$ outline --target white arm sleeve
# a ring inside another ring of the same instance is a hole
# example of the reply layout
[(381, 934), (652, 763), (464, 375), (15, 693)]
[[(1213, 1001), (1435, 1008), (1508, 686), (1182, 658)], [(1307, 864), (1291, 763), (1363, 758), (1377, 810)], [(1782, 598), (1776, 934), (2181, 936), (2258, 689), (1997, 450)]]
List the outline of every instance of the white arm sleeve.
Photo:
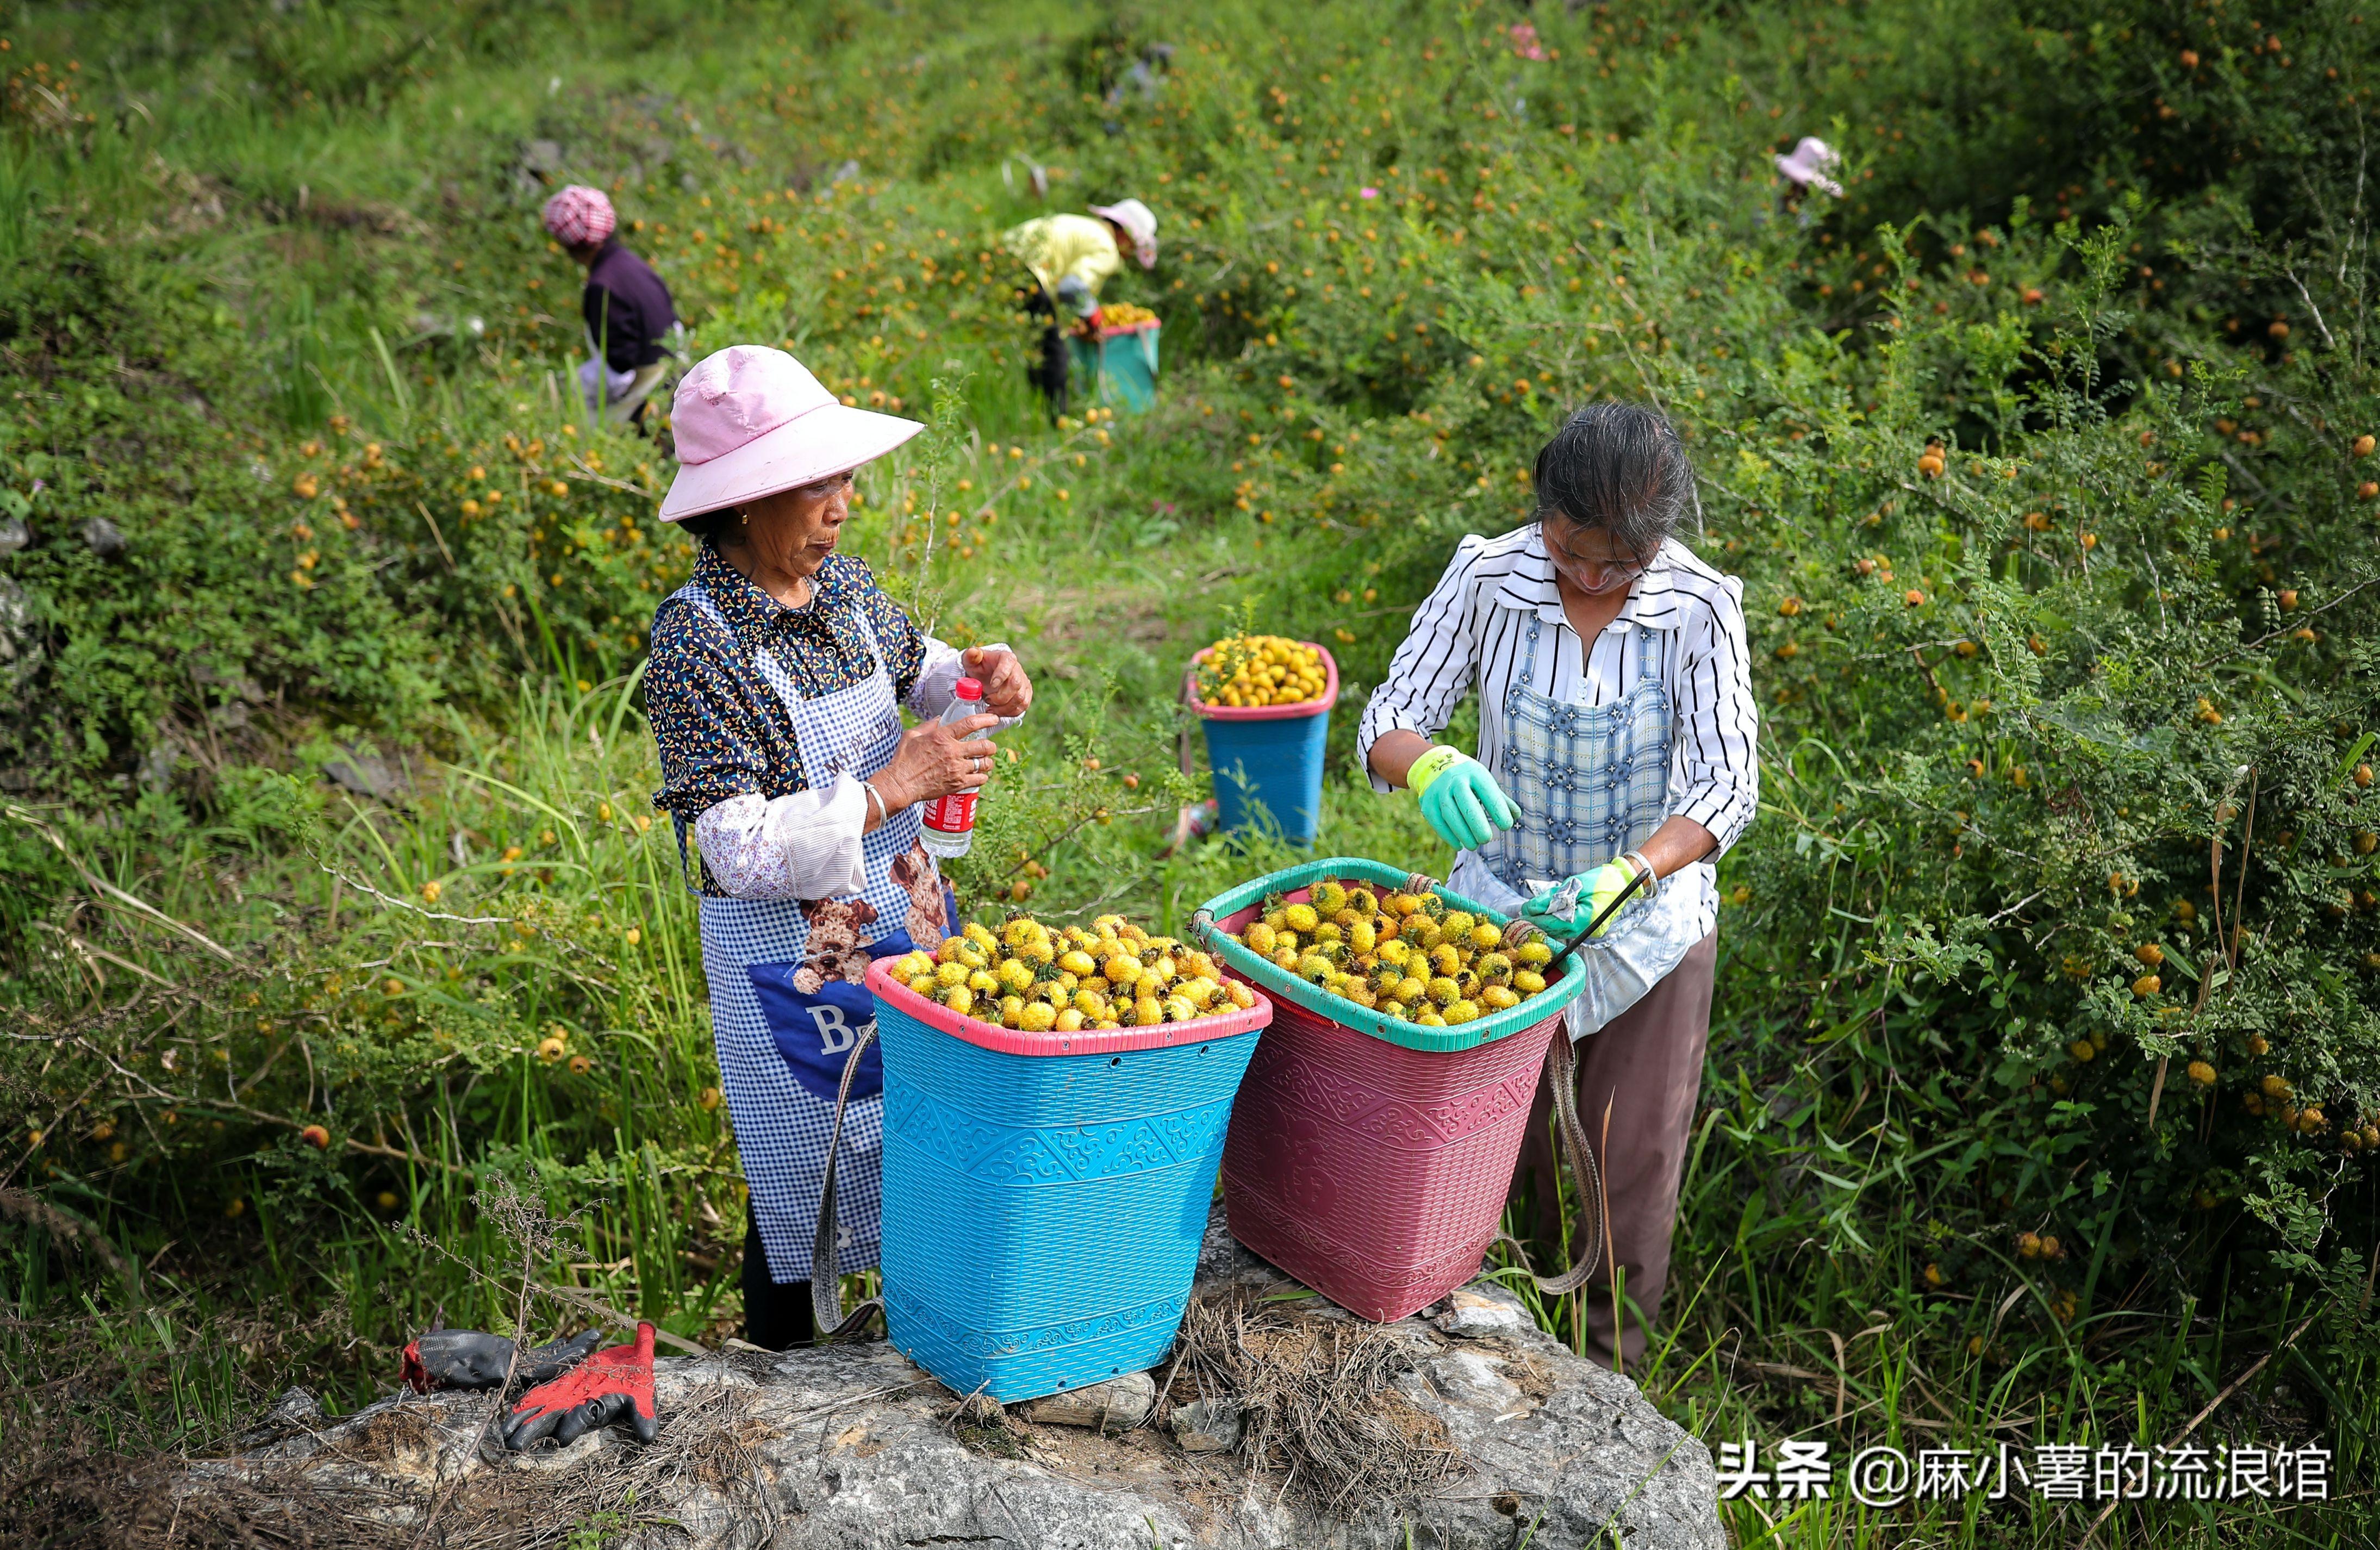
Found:
[(695, 841), (714, 881), (732, 898), (778, 901), (832, 898), (858, 892), (866, 886), (861, 837), (870, 808), (863, 783), (845, 773), (827, 792), (805, 791), (768, 800), (754, 793), (735, 796), (704, 811), (694, 823)]
[[(953, 698), (955, 682), (965, 674), (962, 651), (931, 636), (925, 637), (925, 653), (920, 672), (905, 704), (920, 721), (939, 720)], [(1020, 724), (1022, 717), (1002, 720), (985, 735), (996, 735)], [(987, 643), (982, 649), (1013, 651), (1004, 642)]]

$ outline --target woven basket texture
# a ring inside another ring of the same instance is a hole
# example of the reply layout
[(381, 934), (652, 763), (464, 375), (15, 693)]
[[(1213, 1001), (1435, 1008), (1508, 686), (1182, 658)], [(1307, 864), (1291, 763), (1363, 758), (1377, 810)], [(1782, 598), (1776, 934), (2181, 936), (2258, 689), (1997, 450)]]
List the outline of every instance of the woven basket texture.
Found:
[(1475, 1276), (1498, 1227), (1557, 1013), (1506, 1038), (1454, 1052), (1400, 1047), (1282, 1001), (1263, 1035), (1234, 1108), (1222, 1168), (1229, 1229), (1248, 1249), (1352, 1312), (1382, 1322), (1405, 1317)]
[(885, 1076), (882, 1271), (892, 1343), (954, 1391), (1009, 1402), (1081, 1387), (1155, 1365), (1172, 1345), (1191, 1285), (1234, 1094), (1257, 1043), (1255, 1030), (1220, 1020), (1214, 1036), (1157, 1047), (1079, 1055), (1018, 1055), (956, 1037), (905, 1010), (905, 990), (878, 997)]

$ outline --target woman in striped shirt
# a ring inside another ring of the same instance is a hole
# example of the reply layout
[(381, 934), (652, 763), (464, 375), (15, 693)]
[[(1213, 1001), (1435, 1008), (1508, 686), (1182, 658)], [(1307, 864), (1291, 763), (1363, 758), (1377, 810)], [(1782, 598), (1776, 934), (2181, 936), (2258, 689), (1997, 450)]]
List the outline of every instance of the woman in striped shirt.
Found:
[[(1580, 1110), (1603, 1146), (1614, 1263), (1638, 1314), (1619, 1341), (1622, 1359), (1640, 1354), (1665, 1283), (1682, 1159), (1702, 1072), (1716, 959), (1716, 857), (1740, 835), (1757, 807), (1756, 708), (1751, 691), (1740, 581), (1709, 568), (1673, 536), (1696, 505), (1692, 470), (1674, 426), (1650, 407), (1612, 402), (1580, 409), (1539, 454), (1537, 521), (1500, 538), (1465, 537), (1366, 709), (1358, 743), (1376, 789), (1414, 788), (1433, 828), (1459, 852), (1450, 886), (1504, 913), (1524, 912), (1557, 937), (1573, 936), (1624, 897), (1583, 952), (1591, 988), (1572, 1010), (1571, 1037), (1592, 1034), (1578, 1060)], [(1552, 1226), (1551, 1157), (1542, 1090), (1522, 1167), (1536, 1178), (1540, 1231)], [(1433, 742), (1464, 695), (1476, 689), (1481, 711), (1477, 757)], [(1589, 1296), (1591, 1338), (1612, 1351), (1611, 1299)]]

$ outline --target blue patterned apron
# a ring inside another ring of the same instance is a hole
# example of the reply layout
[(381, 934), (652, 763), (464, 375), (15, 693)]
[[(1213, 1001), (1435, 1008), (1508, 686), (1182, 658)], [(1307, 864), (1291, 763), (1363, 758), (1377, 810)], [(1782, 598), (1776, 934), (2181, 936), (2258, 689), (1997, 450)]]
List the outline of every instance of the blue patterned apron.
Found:
[[(754, 978), (776, 979), (806, 960), (811, 926), (801, 902), (705, 897), (699, 899), (702, 951), (722, 1087), (772, 1280), (795, 1282), (808, 1278), (833, 1100), (799, 1081), (780, 1036), (795, 1036), (798, 1025), (772, 1027)], [(843, 772), (868, 780), (892, 762), (903, 733), (898, 700), (877, 636), (862, 613), (860, 625), (877, 666), (859, 684), (820, 696), (804, 696), (770, 651), (755, 652), (753, 664), (783, 702), (810, 788), (823, 791)], [(880, 1092), (848, 1104), (837, 1167), (837, 1268), (845, 1273), (876, 1265), (880, 1241), (882, 1099)], [(907, 855), (913, 867), (931, 866), (917, 840), (920, 821), (915, 806), (893, 813), (863, 841), (865, 888), (856, 898), (874, 911), (862, 939), (876, 943), (916, 923), (913, 890), (892, 876), (895, 862)], [(724, 627), (716, 604), (699, 584), (689, 583), (676, 596)], [(837, 1033), (830, 1017), (813, 1030), (820, 1037), (820, 1063), (841, 1064), (825, 1047)], [(929, 929), (917, 929), (918, 945), (931, 949), (941, 938)]]
[[(1517, 823), (1475, 853), (1463, 853), (1449, 881), (1454, 889), (1509, 914), (1545, 885), (1597, 867), (1644, 844), (1668, 817), (1673, 706), (1659, 675), (1653, 631), (1638, 625), (1640, 676), (1620, 699), (1604, 706), (1566, 705), (1535, 686), (1541, 619), (1531, 609), (1524, 658), (1504, 696), (1500, 781), (1521, 812)], [(1695, 942), (1694, 890), (1664, 886), (1627, 902), (1601, 937), (1582, 947), (1576, 957), (1586, 970), (1587, 987), (1569, 1009), (1568, 1028), (1573, 1039), (1601, 1028), (1670, 973)], [(1548, 662), (1547, 690), (1551, 688), (1555, 664)]]

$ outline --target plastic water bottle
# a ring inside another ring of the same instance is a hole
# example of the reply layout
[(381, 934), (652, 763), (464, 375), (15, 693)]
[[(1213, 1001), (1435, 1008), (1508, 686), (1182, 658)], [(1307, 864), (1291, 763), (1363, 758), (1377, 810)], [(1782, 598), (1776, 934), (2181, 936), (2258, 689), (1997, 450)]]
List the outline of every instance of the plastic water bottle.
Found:
[[(929, 854), (944, 860), (966, 855), (971, 846), (978, 792), (972, 790), (941, 795), (925, 805), (920, 842)], [(983, 712), (981, 683), (972, 678), (962, 677), (955, 682), (953, 700), (941, 718), (941, 724), (950, 725)]]

